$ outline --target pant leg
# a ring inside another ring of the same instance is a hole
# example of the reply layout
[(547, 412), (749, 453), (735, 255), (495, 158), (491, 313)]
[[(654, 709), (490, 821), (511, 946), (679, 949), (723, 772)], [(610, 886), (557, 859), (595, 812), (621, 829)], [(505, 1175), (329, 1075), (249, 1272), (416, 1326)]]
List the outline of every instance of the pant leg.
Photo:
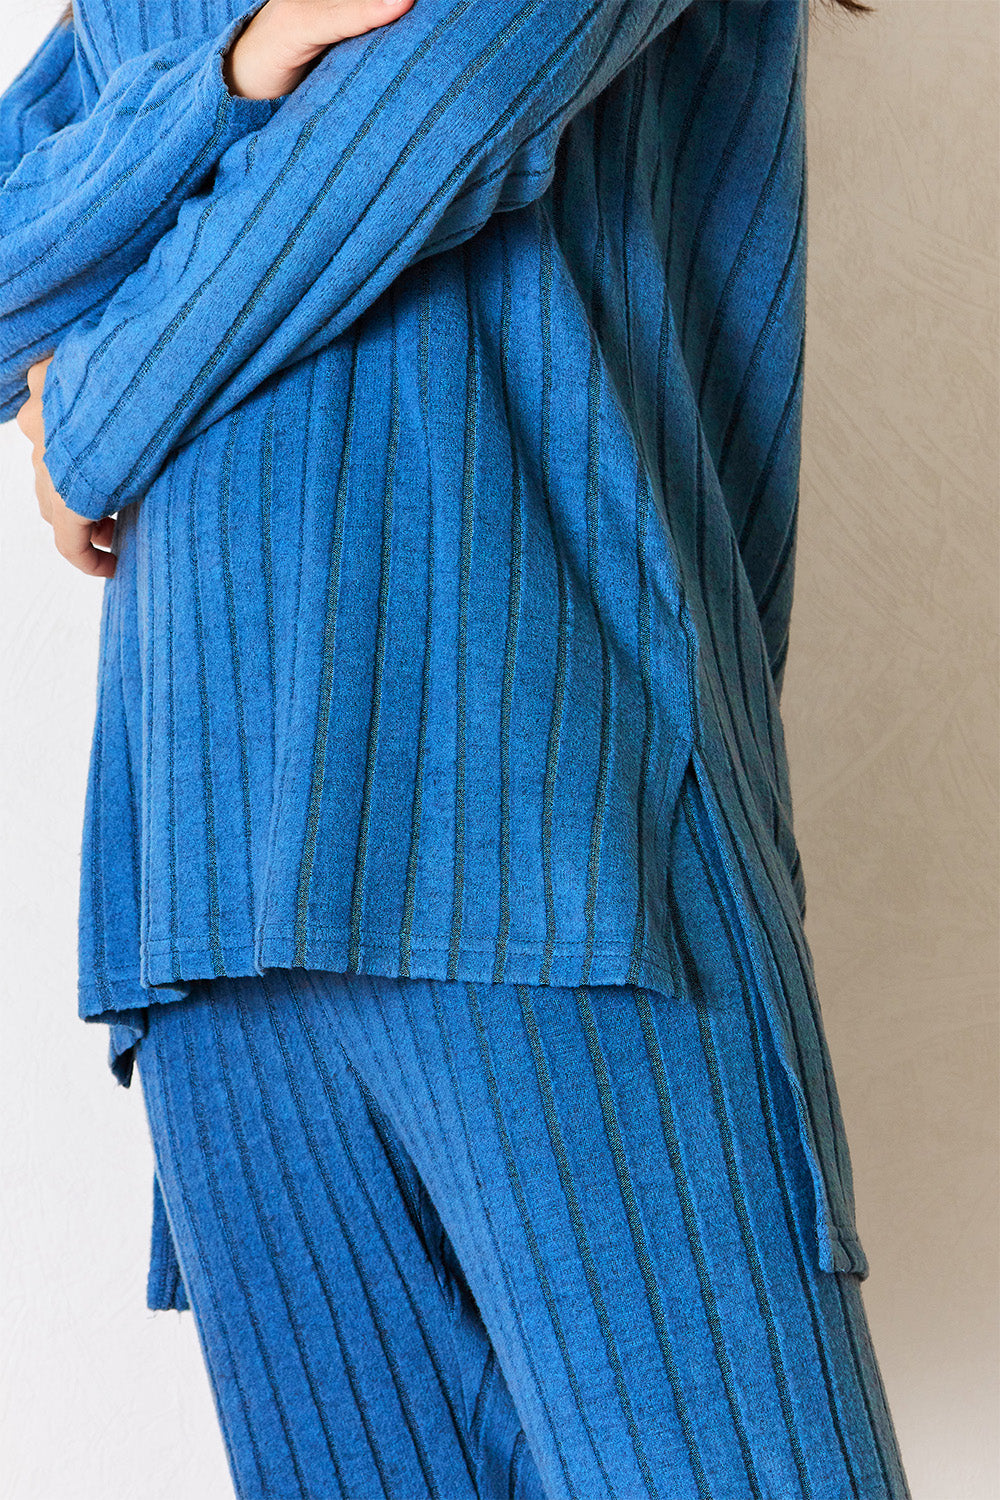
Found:
[(812, 1231), (813, 1189), (796, 1128), (793, 1101), (752, 995), (738, 991), (695, 1004), (630, 987), (575, 989), (312, 973), (296, 981), (317, 1032), (333, 1028), (357, 1072), (381, 1104), (430, 1193), (468, 1281), (517, 1409), (549, 1500), (657, 1497), (661, 1500), (907, 1500), (909, 1495), (855, 1272), (819, 1270)]
[(463, 1500), (483, 1496), (540, 1500), (543, 1494), (508, 1389), (433, 1204), (382, 1110), (351, 1070), (330, 1027), (299, 1024), (300, 1006), (283, 970), (259, 977), (202, 981), (187, 1000), (150, 1007), (150, 1024), (136, 1054), (161, 1191), (206, 1364), (236, 1492), (244, 1500), (324, 1500), (328, 1497)]

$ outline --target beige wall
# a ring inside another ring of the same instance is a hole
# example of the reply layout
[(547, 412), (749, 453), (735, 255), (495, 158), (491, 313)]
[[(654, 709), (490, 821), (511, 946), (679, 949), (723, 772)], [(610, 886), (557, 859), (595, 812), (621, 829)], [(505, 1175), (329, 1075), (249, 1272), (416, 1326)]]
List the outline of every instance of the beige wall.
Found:
[(875, 16), (843, 20), (824, 3), (811, 11), (809, 72), (809, 300), (799, 562), (784, 705), (797, 825), (808, 889), (807, 926), (852, 1149), (860, 1231), (873, 1267), (863, 1290), (915, 1500), (994, 1500), (997, 1495), (996, 1031), (998, 980), (996, 931), (997, 561), (997, 6), (977, 0), (879, 0)]

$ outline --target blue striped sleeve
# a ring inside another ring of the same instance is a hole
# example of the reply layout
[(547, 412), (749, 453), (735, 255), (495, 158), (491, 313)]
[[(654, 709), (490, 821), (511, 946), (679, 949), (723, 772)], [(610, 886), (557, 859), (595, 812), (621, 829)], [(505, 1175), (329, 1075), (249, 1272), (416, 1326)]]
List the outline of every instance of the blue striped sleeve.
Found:
[(81, 116), (83, 100), (80, 76), (76, 61), (74, 28), (59, 22), (49, 31), (34, 54), (0, 95), (0, 181), (4, 180), (23, 157), (44, 139)]
[(145, 261), (154, 245), (175, 223), (180, 204), (204, 186), (219, 158), (234, 142), (269, 119), (282, 101), (235, 99), (224, 86), (221, 54), (261, 1), (244, 13), (218, 36), (175, 39), (119, 65), (89, 113), (59, 122), (68, 109), (69, 78), (80, 75), (73, 58), (73, 32), (65, 26), (50, 35), (28, 72), (17, 79), (0, 102), (6, 169), (0, 192), (0, 419), (8, 418), (27, 395), (24, 379), (30, 364), (52, 351), (73, 323), (104, 308), (125, 278)]
[(568, 120), (609, 85), (682, 10), (687, 0), (595, 0), (570, 8), (558, 0), (417, 0), (410, 12), (374, 32), (333, 46), (263, 127), (233, 145), (220, 158), (211, 192), (182, 204), (176, 223), (105, 308), (69, 330), (50, 365), (43, 398), (49, 473), (70, 508), (95, 519), (143, 496), (173, 450), (229, 411), (270, 375), (323, 346), (350, 325), (408, 264), (472, 236), (496, 210), (518, 208), (539, 197), (553, 178), (557, 146)]

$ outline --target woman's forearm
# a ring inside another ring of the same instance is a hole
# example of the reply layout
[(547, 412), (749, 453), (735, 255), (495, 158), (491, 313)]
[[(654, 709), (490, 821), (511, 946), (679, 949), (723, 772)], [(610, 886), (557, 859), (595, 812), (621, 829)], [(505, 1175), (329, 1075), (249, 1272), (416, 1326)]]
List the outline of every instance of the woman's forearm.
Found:
[[(127, 276), (142, 264), (175, 221), (181, 205), (202, 186), (230, 145), (261, 128), (334, 38), (356, 37), (405, 13), (414, 0), (284, 0), (279, 4), (251, 5), (216, 36), (184, 35), (123, 61), (109, 78), (97, 102), (56, 140), (42, 140), (72, 114), (72, 104), (50, 87), (40, 91), (37, 79), (75, 77), (73, 29), (57, 26), (32, 78), (0, 99), (0, 231), (6, 253), (0, 279), (0, 422), (12, 416), (25, 395), (24, 375), (29, 365), (53, 350), (80, 319), (97, 316)], [(240, 39), (234, 92), (222, 71)], [(266, 10), (267, 26), (250, 27)]]

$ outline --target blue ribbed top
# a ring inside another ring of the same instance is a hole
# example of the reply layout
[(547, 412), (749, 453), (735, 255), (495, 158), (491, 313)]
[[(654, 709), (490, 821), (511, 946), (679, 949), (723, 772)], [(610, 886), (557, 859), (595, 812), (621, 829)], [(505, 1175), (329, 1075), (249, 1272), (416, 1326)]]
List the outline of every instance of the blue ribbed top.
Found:
[(330, 48), (295, 91), (274, 102), (230, 98), (220, 55), (250, 11), (223, 0), (79, 0), (75, 30), (58, 25), (0, 100), (0, 417), (18, 410), (28, 364), (55, 349), (44, 389), (47, 468), (68, 505), (92, 519), (115, 511), (116, 576), (104, 583), (98, 699), (81, 862), (79, 1014), (112, 1025), (111, 1064), (126, 1083), (145, 1004), (186, 994), (191, 979), (284, 966), (537, 984), (633, 983), (685, 993), (665, 875), (681, 779), (693, 774), (711, 811), (718, 858), (794, 1084), (797, 1019), (816, 1007), (779, 703), (788, 640), (796, 534), (805, 312), (805, 0), (419, 0), (398, 21)]

